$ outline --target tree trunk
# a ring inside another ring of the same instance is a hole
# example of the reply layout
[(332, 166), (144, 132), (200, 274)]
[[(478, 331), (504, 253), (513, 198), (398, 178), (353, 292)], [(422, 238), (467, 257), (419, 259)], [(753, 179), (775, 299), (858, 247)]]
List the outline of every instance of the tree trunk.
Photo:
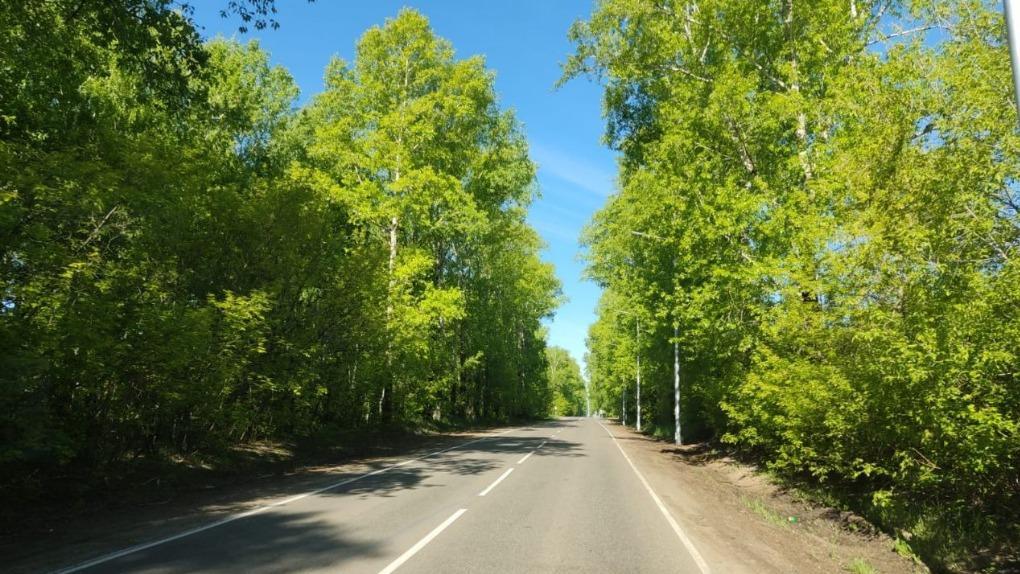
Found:
[[(393, 301), (396, 287), (395, 268), (397, 255), (399, 220), (398, 216), (393, 215), (389, 226), (388, 291), (388, 298), (386, 314), (387, 330), (391, 324), (394, 307)], [(392, 337), (388, 337), (387, 341), (386, 358), (387, 366), (386, 381), (382, 390), (379, 402), (379, 414), (383, 423), (388, 423), (392, 421), (393, 409), (393, 382), (395, 377), (393, 372)], [(399, 180), (399, 172), (396, 179)]]

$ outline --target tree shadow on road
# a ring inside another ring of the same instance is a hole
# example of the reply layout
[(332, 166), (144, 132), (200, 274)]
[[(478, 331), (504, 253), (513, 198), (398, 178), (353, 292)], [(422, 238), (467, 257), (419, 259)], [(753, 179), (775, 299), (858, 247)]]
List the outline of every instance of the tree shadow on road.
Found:
[(147, 573), (152, 572), (282, 572), (340, 566), (344, 563), (355, 559), (381, 556), (378, 543), (354, 540), (345, 528), (327, 520), (317, 512), (277, 512), (264, 513), (233, 522), (230, 526), (207, 533), (187, 537), (116, 559), (86, 570), (90, 573), (119, 572)]
[[(323, 489), (317, 496), (334, 497), (395, 497), (406, 491), (443, 486), (451, 476), (481, 475), (517, 461), (512, 455), (525, 455), (544, 443), (535, 456), (586, 456), (580, 443), (542, 436), (492, 436), (443, 451), (431, 453), (419, 450), (408, 453), (403, 461), (388, 459), (369, 460), (341, 472), (327, 466), (288, 476), (266, 475), (274, 480), (256, 480), (243, 489), (207, 492), (204, 500), (167, 517), (169, 508), (152, 507), (110, 523), (99, 516), (100, 528), (86, 518), (64, 526), (63, 531), (51, 537), (47, 548), (60, 547), (77, 550), (70, 553), (85, 558), (205, 525), (245, 509), (244, 503), (256, 500), (272, 501)], [(328, 547), (337, 552), (368, 556), (375, 550), (371, 546), (347, 539), (341, 527), (316, 518), (316, 513), (299, 514), (288, 504), (267, 512), (238, 520), (202, 535), (184, 538), (180, 541), (217, 540), (222, 536), (235, 537), (237, 532), (247, 532), (254, 537), (253, 528), (273, 533), (261, 546), (239, 539), (236, 545), (258, 555), (266, 554), (264, 563), (276, 565), (269, 570), (286, 571), (288, 563), (272, 557), (277, 553), (297, 552), (294, 564), (314, 563), (318, 554)], [(167, 556), (169, 570), (237, 571), (241, 570), (209, 568), (185, 556)], [(37, 556), (42, 561), (30, 560), (24, 563), (52, 567), (55, 558)], [(140, 530), (149, 534), (145, 540), (130, 535)], [(569, 425), (551, 424), (535, 430), (553, 429)], [(177, 541), (150, 550), (176, 546)], [(34, 552), (21, 553), (21, 558), (30, 558)], [(306, 538), (298, 548), (296, 538)], [(185, 554), (194, 553), (189, 545)], [(120, 533), (111, 538), (110, 531)]]

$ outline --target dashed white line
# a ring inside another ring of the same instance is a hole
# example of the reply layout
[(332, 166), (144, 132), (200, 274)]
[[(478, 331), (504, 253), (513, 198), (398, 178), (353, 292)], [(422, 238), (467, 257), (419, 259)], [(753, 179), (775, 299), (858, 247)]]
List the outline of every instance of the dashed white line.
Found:
[(543, 440), (537, 447), (520, 459), (517, 463), (519, 465), (526, 461), (532, 454), (543, 447), (547, 442), (547, 440)]
[(610, 436), (623, 456), (648, 492), (671, 527), (697, 565), (702, 574), (710, 574), (710, 569), (702, 556), (654, 491), (619, 443), (613, 433), (600, 422), (597, 422)]
[(417, 553), (468, 510), (462, 507), (409, 549), (383, 569), (379, 574), (391, 574)]
[(501, 482), (514, 471), (514, 467), (510, 467), (498, 478), (478, 495), (484, 497)]
[(361, 475), (336, 482), (315, 490), (232, 515), (226, 517), (217, 521), (164, 538), (133, 546), (84, 562), (59, 570), (55, 574), (68, 574), (80, 571), (113, 560), (218, 527), (245, 518), (259, 514), (271, 509), (278, 507), (355, 482), (362, 479), (377, 475), (407, 464), (422, 460), (511, 432), (517, 429), (508, 429), (503, 431), (414, 458), (405, 460)]

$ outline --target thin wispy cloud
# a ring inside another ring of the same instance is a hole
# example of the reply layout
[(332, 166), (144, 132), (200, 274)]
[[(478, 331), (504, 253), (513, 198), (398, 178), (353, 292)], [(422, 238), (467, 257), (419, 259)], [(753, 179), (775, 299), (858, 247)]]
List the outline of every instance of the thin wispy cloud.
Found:
[(605, 166), (588, 163), (555, 149), (539, 143), (531, 142), (530, 147), (532, 157), (538, 163), (540, 175), (548, 175), (595, 195), (602, 197), (608, 197), (613, 192), (614, 184), (614, 173)]
[(552, 197), (543, 197), (536, 205), (535, 211), (554, 218), (565, 225), (569, 225), (579, 230), (591, 217), (592, 214), (586, 209), (580, 209), (575, 205), (561, 201), (556, 201), (560, 198)]
[(542, 220), (536, 220), (532, 219), (531, 223), (539, 232), (549, 245), (554, 243), (553, 239), (563, 242), (568, 242), (572, 244), (576, 244), (578, 240), (578, 234), (573, 230), (569, 229), (563, 225)]

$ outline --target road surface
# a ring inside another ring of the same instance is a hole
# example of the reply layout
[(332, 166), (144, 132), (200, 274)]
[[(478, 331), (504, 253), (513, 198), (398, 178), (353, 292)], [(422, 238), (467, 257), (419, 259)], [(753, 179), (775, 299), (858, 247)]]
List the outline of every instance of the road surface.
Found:
[(595, 419), (562, 419), (503, 432), (357, 476), (238, 515), (66, 569), (86, 573), (255, 572), (434, 573), (475, 572), (623, 572), (708, 574), (708, 565), (606, 428)]

